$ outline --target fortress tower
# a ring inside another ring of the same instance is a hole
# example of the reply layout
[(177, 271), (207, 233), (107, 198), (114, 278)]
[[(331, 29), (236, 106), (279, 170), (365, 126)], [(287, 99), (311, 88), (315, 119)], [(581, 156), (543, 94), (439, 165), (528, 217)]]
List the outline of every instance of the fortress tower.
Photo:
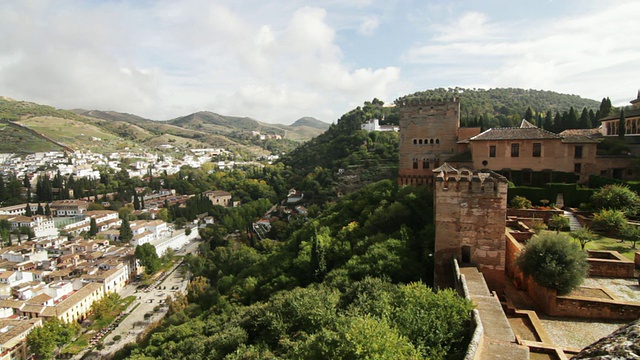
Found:
[(400, 120), (399, 159), (399, 172), (398, 181), (399, 185), (412, 185), (431, 184), (433, 180), (433, 170), (447, 159), (455, 154), (457, 149), (457, 135), (460, 122), (460, 104), (459, 99), (455, 98), (451, 101), (427, 101), (419, 99), (408, 99), (397, 105), (399, 109)]
[(453, 277), (452, 264), (455, 257), (461, 265), (474, 265), (482, 272), (490, 288), (498, 288), (505, 280), (505, 227), (507, 200), (507, 179), (500, 175), (492, 172), (480, 172), (464, 168), (456, 169), (446, 163), (434, 170), (434, 201), (436, 234), (435, 238), (434, 271), (434, 282), (437, 287), (447, 287)]

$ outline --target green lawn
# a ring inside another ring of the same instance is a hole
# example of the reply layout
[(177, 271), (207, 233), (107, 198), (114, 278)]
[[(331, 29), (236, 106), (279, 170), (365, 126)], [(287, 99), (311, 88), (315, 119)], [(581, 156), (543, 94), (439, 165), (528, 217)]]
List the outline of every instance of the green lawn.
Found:
[(627, 241), (621, 243), (619, 239), (601, 236), (596, 240), (586, 244), (586, 250), (603, 250), (616, 251), (618, 252), (633, 262), (635, 257), (635, 252), (640, 249), (632, 249), (632, 243)]

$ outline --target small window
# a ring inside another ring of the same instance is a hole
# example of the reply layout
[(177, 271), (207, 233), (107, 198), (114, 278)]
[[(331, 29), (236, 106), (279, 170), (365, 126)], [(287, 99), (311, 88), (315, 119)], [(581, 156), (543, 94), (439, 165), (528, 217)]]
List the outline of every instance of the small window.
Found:
[(580, 163), (576, 163), (575, 165), (574, 163), (574, 172), (576, 173), (580, 173), (581, 171), (581, 165)]
[(419, 141), (419, 144), (423, 144), (423, 140), (421, 138)]
[(423, 169), (429, 169), (429, 162), (423, 159), (423, 161), (422, 165)]
[(430, 139), (430, 144), (433, 144), (434, 142), (434, 140), (432, 139)]
[(440, 143), (439, 139), (436, 139), (435, 142), (437, 144), (439, 144)]
[(414, 159), (413, 162), (413, 169), (418, 169), (418, 163), (417, 159)]
[(491, 145), (489, 148), (489, 157), (496, 157), (496, 147), (495, 145)]
[(417, 139), (413, 139), (413, 144), (417, 144), (418, 140), (417, 142)]
[(578, 159), (583, 157), (583, 146), (579, 145), (576, 145), (575, 147), (575, 151), (574, 158)]
[(533, 143), (533, 157), (541, 157), (541, 143)]
[(511, 157), (519, 157), (519, 144), (517, 143), (513, 143), (511, 146)]

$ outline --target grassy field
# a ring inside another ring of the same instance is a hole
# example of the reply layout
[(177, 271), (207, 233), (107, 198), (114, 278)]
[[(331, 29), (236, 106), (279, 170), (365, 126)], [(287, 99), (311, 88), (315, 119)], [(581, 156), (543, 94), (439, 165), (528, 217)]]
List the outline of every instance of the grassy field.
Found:
[(40, 152), (56, 150), (60, 150), (61, 148), (51, 143), (40, 138), (25, 130), (3, 124), (1, 124), (0, 131), (0, 152), (5, 153), (21, 153)]

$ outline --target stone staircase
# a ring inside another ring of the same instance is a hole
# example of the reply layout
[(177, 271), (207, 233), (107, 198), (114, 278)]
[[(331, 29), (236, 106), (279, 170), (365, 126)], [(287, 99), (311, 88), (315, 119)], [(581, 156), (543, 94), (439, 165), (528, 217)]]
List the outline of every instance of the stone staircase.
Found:
[(568, 218), (570, 223), (570, 229), (571, 231), (575, 231), (583, 228), (583, 227), (580, 223), (573, 215), (571, 212), (565, 210), (564, 212), (564, 216)]

